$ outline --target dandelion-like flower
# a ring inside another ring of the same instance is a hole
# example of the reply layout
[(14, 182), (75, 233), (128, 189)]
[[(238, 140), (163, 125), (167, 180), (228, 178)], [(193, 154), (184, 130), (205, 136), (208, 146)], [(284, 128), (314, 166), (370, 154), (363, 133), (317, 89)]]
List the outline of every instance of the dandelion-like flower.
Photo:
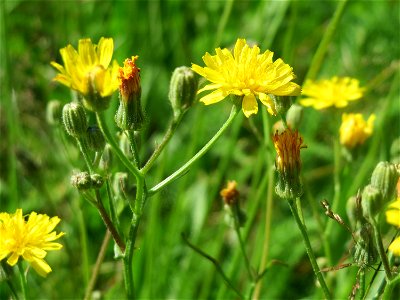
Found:
[(76, 51), (72, 45), (68, 45), (67, 47), (60, 49), (61, 56), (64, 63), (64, 66), (52, 61), (51, 65), (56, 68), (59, 72), (54, 79), (64, 85), (80, 93), (87, 102), (86, 105), (90, 110), (105, 109), (108, 105), (108, 101), (98, 98), (108, 98), (118, 87), (118, 82), (117, 77), (119, 65), (116, 61), (111, 62), (114, 45), (112, 38), (106, 38), (102, 37), (99, 41), (98, 45), (92, 43), (91, 39), (79, 39), (78, 51)]
[[(386, 220), (388, 223), (393, 225), (400, 229), (400, 198), (397, 198), (397, 200), (388, 206), (388, 208), (386, 212)], [(397, 237), (391, 244), (388, 249), (395, 254), (393, 255), (400, 256), (400, 237)]]
[(274, 104), (269, 94), (277, 96), (295, 96), (300, 94), (301, 90), (300, 86), (295, 83), (291, 82), (295, 77), (292, 68), (281, 59), (273, 60), (273, 52), (267, 50), (261, 54), (258, 46), (251, 47), (247, 44), (245, 39), (238, 39), (234, 47), (233, 53), (229, 50), (219, 48), (215, 49), (217, 55), (211, 55), (207, 52), (202, 58), (206, 66), (205, 68), (192, 63), (192, 69), (212, 83), (197, 91), (200, 93), (204, 91), (215, 90), (199, 100), (207, 105), (216, 103), (222, 100), (229, 95), (233, 95), (242, 96), (242, 110), (246, 117), (248, 117), (258, 112), (257, 98), (266, 106), (270, 114), (276, 114)]
[(364, 120), (362, 114), (348, 114), (344, 113), (342, 116), (342, 123), (339, 130), (340, 134), (340, 143), (348, 148), (354, 148), (355, 146), (363, 144), (368, 137), (372, 135), (374, 121), (376, 117), (374, 114), (370, 115), (367, 121)]
[(277, 131), (273, 137), (274, 145), (277, 153), (275, 165), (279, 175), (276, 187), (276, 193), (281, 197), (287, 199), (292, 199), (301, 195), (302, 193), (302, 186), (300, 180), (301, 161), (300, 154), (300, 150), (307, 147), (303, 143), (303, 139), (297, 131), (293, 131), (289, 128), (279, 134)]
[(16, 264), (21, 256), (25, 260), (32, 266), (39, 275), (44, 276), (51, 272), (51, 268), (44, 259), (48, 251), (53, 250), (60, 250), (62, 245), (53, 241), (61, 237), (65, 233), (61, 232), (57, 234), (53, 230), (60, 221), (58, 217), (49, 218), (46, 214), (38, 214), (35, 212), (31, 212), (26, 221), (22, 213), (22, 209), (17, 209), (14, 214), (0, 213), (0, 261), (8, 257), (7, 263), (12, 266)]
[(340, 78), (335, 76), (334, 78), (317, 81), (307, 80), (302, 88), (302, 95), (307, 96), (299, 101), (302, 106), (311, 106), (318, 110), (320, 110), (332, 106), (339, 108), (346, 107), (350, 101), (354, 101), (360, 99), (363, 95), (364, 89), (359, 86), (359, 82), (357, 79), (346, 77)]

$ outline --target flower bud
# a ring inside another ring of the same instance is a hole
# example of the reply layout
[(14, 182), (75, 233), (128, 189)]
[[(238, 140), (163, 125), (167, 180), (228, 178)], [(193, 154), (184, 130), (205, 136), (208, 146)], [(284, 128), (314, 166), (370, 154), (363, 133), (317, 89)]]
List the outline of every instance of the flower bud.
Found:
[(272, 99), (274, 106), (275, 114), (281, 115), (284, 116), (291, 106), (292, 104), (291, 98), (289, 97), (284, 97), (276, 96), (272, 94), (267, 95)]
[(383, 207), (382, 195), (380, 191), (378, 189), (371, 185), (367, 185), (364, 189), (362, 195), (362, 200), (361, 205), (362, 203), (363, 216), (367, 219), (373, 218), (380, 212)]
[(379, 162), (372, 174), (371, 179), (371, 185), (378, 189), (381, 192), (384, 203), (390, 202), (394, 199), (396, 190), (396, 185), (399, 178), (399, 174), (394, 164), (387, 162)]
[(46, 119), (49, 125), (57, 125), (61, 122), (62, 114), (62, 106), (59, 100), (52, 100), (47, 103), (46, 112)]
[(76, 138), (82, 137), (86, 135), (87, 125), (86, 114), (83, 106), (76, 102), (72, 102), (64, 105), (62, 113), (62, 118), (65, 129), (68, 134)]
[(106, 172), (109, 172), (111, 168), (113, 160), (113, 153), (109, 144), (106, 144), (104, 150), (100, 159), (99, 166), (100, 169)]
[(274, 145), (277, 153), (275, 164), (278, 174), (277, 184), (275, 190), (279, 197), (286, 199), (293, 199), (300, 196), (303, 192), (300, 180), (301, 161), (300, 156), (300, 150), (307, 147), (303, 144), (303, 140), (297, 131), (292, 131), (291, 129), (287, 129), (281, 133), (276, 132), (273, 138)]
[(126, 59), (124, 63), (124, 67), (119, 68), (119, 73), (118, 78), (120, 85), (119, 87), (120, 91), (120, 102), (115, 118), (116, 125), (123, 130), (140, 130), (145, 122), (145, 118), (142, 111), (141, 104), (140, 70), (135, 63), (138, 57), (133, 55), (132, 59)]
[(303, 114), (303, 107), (299, 105), (295, 104), (293, 104), (289, 109), (287, 112), (286, 117), (287, 124), (288, 124), (290, 128), (294, 129), (298, 128), (302, 120)]
[(364, 222), (359, 232), (357, 233), (359, 237), (355, 246), (353, 256), (355, 261), (359, 267), (363, 268), (372, 264), (376, 263), (378, 257), (378, 253), (374, 243), (373, 234), (374, 236), (373, 228), (371, 224), (367, 222)]
[(223, 199), (224, 203), (231, 206), (237, 203), (239, 198), (240, 193), (239, 192), (236, 187), (237, 187), (237, 182), (235, 181), (228, 181), (227, 186), (227, 187), (221, 190), (220, 193), (220, 194)]
[(104, 181), (103, 177), (101, 175), (97, 174), (93, 174), (90, 176), (92, 187), (95, 189), (99, 189), (103, 185)]
[(176, 117), (189, 108), (193, 103), (196, 97), (198, 86), (198, 78), (195, 73), (190, 67), (182, 66), (175, 69), (173, 73), (170, 81), (169, 96), (169, 100), (173, 109), (174, 115)]
[(94, 151), (99, 152), (103, 150), (105, 146), (105, 140), (103, 135), (100, 129), (97, 125), (92, 125), (87, 128), (87, 143), (90, 149)]
[(72, 186), (73, 186), (79, 190), (87, 190), (91, 188), (92, 188), (92, 181), (90, 176), (88, 172), (80, 172), (71, 176), (71, 182)]

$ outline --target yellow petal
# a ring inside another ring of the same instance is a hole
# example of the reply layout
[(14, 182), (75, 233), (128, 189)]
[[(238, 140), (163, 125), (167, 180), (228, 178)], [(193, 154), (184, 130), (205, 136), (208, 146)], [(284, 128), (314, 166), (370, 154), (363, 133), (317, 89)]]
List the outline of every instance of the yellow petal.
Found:
[(274, 105), (272, 100), (267, 94), (263, 93), (259, 93), (258, 96), (262, 104), (266, 106), (268, 111), (271, 115), (276, 115), (276, 113)]
[(91, 41), (91, 39), (80, 39), (79, 42), (78, 49), (79, 55), (81, 59), (83, 64), (88, 66), (92, 66), (98, 63), (98, 61), (94, 46)]
[(258, 105), (255, 96), (252, 94), (247, 94), (249, 95), (244, 95), (242, 102), (242, 108), (243, 112), (248, 119), (252, 114), (257, 114), (258, 110)]
[(30, 262), (31, 265), (34, 269), (40, 276), (45, 277), (52, 271), (51, 267), (42, 259), (37, 258)]
[(400, 237), (398, 237), (390, 244), (389, 249), (392, 253), (393, 252), (394, 255), (399, 256), (400, 256)]
[(222, 100), (227, 96), (222, 90), (219, 89), (201, 98), (200, 101), (204, 103), (206, 105), (208, 105), (216, 103)]
[(107, 69), (111, 61), (114, 47), (113, 40), (112, 38), (104, 38), (102, 37), (99, 42), (97, 50), (97, 55), (99, 59), (99, 63), (106, 69)]

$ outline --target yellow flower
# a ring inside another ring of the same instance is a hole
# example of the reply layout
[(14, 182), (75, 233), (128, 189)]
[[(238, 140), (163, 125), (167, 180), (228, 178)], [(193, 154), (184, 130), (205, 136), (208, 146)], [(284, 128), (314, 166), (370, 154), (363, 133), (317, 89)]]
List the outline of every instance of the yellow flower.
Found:
[(0, 213), (0, 261), (8, 257), (7, 262), (9, 265), (13, 266), (17, 263), (20, 256), (29, 263), (36, 271), (40, 276), (46, 276), (51, 270), (50, 266), (45, 262), (44, 258), (49, 250), (58, 250), (62, 248), (62, 244), (52, 242), (65, 234), (61, 232), (58, 234), (53, 230), (60, 221), (58, 217), (49, 218), (46, 214), (38, 214), (35, 212), (30, 213), (27, 222), (22, 214), (22, 209), (17, 209), (14, 214)]
[(289, 128), (279, 134), (277, 131), (273, 137), (274, 145), (277, 153), (275, 165), (279, 175), (276, 187), (276, 191), (279, 196), (283, 198), (294, 198), (300, 196), (302, 193), (302, 187), (300, 181), (301, 160), (300, 155), (300, 150), (307, 147), (303, 143), (303, 139), (297, 131), (293, 131)]
[(61, 56), (64, 63), (64, 66), (52, 61), (51, 65), (61, 72), (53, 79), (78, 92), (87, 100), (91, 101), (94, 96), (105, 98), (109, 97), (118, 87), (118, 82), (117, 77), (119, 65), (116, 61), (111, 62), (114, 45), (112, 38), (106, 38), (102, 37), (99, 41), (98, 45), (92, 44), (91, 39), (80, 39), (77, 52), (71, 44), (64, 48), (60, 49)]
[(340, 78), (336, 76), (329, 80), (323, 80), (317, 81), (307, 80), (302, 88), (302, 95), (309, 96), (300, 100), (300, 104), (304, 106), (312, 106), (318, 110), (333, 106), (340, 108), (348, 106), (348, 102), (360, 99), (363, 95), (364, 89), (359, 87), (359, 80), (347, 77)]
[(373, 129), (373, 124), (376, 117), (373, 113), (366, 122), (361, 114), (348, 114), (344, 113), (342, 116), (342, 123), (340, 127), (340, 143), (345, 146), (349, 148), (353, 148), (357, 145), (363, 144), (368, 137), (372, 135)]
[[(397, 198), (397, 200), (388, 206), (388, 208), (386, 212), (386, 220), (388, 223), (393, 225), (400, 229), (400, 198)], [(394, 255), (399, 256), (400, 256), (400, 237), (397, 237), (391, 244), (388, 249), (393, 252)]]
[(246, 117), (258, 113), (258, 106), (256, 97), (265, 105), (271, 114), (276, 114), (275, 108), (272, 99), (268, 94), (272, 94), (278, 96), (292, 96), (299, 95), (301, 91), (300, 86), (292, 82), (295, 77), (292, 69), (289, 65), (284, 63), (282, 59), (272, 60), (273, 52), (268, 50), (260, 55), (260, 48), (256, 46), (251, 47), (247, 44), (245, 39), (238, 39), (235, 45), (233, 52), (225, 48), (223, 49), (219, 48), (215, 49), (216, 55), (211, 55), (207, 52), (202, 58), (206, 66), (204, 68), (192, 63), (192, 69), (212, 83), (197, 91), (199, 93), (209, 90), (215, 90), (199, 100), (207, 105), (216, 103), (222, 100), (229, 95), (243, 96), (242, 105), (242, 110)]

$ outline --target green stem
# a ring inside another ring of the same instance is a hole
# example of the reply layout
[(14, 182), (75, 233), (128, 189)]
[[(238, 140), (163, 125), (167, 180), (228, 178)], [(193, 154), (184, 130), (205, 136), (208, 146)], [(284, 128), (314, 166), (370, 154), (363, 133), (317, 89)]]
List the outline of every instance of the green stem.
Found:
[(225, 5), (223, 13), (220, 19), (219, 20), (216, 36), (215, 43), (215, 48), (220, 46), (221, 38), (227, 23), (233, 7), (234, 0), (229, 0), (225, 2)]
[(24, 269), (22, 263), (22, 261), (19, 261), (17, 264), (18, 266), (20, 281), (22, 292), (23, 298), (24, 300), (28, 300), (29, 298), (27, 292), (28, 291), (27, 286), (27, 278), (26, 278)]
[(131, 163), (124, 154), (119, 147), (117, 143), (109, 131), (103, 116), (101, 113), (96, 113), (97, 122), (99, 127), (103, 133), (107, 141), (110, 145), (114, 152), (119, 158), (122, 162), (127, 168), (137, 179), (143, 177), (142, 173), (138, 170), (138, 168)]
[(396, 292), (397, 296), (395, 295), (393, 293), (395, 288), (397, 287), (397, 292), (400, 285), (400, 274), (398, 274), (394, 279), (389, 282), (388, 283), (383, 294), (382, 300), (386, 300), (397, 299), (395, 298), (398, 297), (398, 292), (397, 294)]
[(137, 169), (138, 168), (140, 167), (140, 161), (138, 151), (138, 149), (134, 134), (134, 130), (126, 130), (125, 132), (128, 138), (130, 145), (131, 151), (133, 155), (134, 163)]
[(389, 264), (388, 259), (383, 246), (382, 239), (380, 232), (380, 229), (377, 224), (374, 218), (370, 218), (370, 221), (373, 227), (374, 231), (374, 237), (376, 245), (378, 249), (378, 252), (385, 270), (386, 278), (389, 283), (392, 278), (392, 275)]
[(93, 170), (92, 166), (91, 161), (88, 154), (88, 149), (84, 140), (80, 138), (76, 138), (77, 143), (79, 147), (80, 151), (81, 152), (83, 156), (89, 172), (91, 174), (93, 174)]
[(182, 237), (186, 244), (192, 249), (200, 255), (208, 260), (213, 263), (213, 264), (218, 272), (222, 277), (228, 287), (234, 291), (240, 298), (240, 299), (244, 299), (244, 297), (240, 292), (233, 284), (224, 272), (222, 268), (217, 260), (200, 249), (196, 246), (190, 243), (189, 241), (183, 233)]
[(116, 210), (115, 205), (114, 197), (113, 196), (111, 187), (110, 180), (108, 177), (106, 180), (106, 188), (109, 201), (110, 212), (111, 218), (112, 223), (115, 224), (116, 229), (120, 232), (120, 225)]
[(201, 150), (194, 155), (191, 159), (180, 168), (168, 177), (158, 184), (150, 189), (148, 192), (149, 196), (159, 191), (164, 188), (169, 184), (188, 171), (190, 167), (208, 151), (214, 144), (218, 139), (226, 130), (230, 126), (234, 119), (237, 115), (239, 111), (239, 107), (237, 105), (233, 105), (231, 112), (228, 118), (222, 126), (218, 131)]
[(97, 203), (96, 201), (96, 206), (107, 228), (110, 232), (114, 240), (123, 253), (124, 252), (126, 248), (126, 246), (124, 242), (115, 227), (107, 213), (103, 205), (99, 191), (100, 190), (95, 190), (96, 197)]
[(348, 0), (339, 1), (334, 14), (326, 30), (315, 54), (313, 58), (309, 69), (304, 79), (315, 79), (316, 76), (321, 66), (329, 45), (338, 26), (338, 24), (342, 16)]
[(361, 271), (360, 269), (359, 280), (359, 285), (360, 287), (358, 292), (359, 294), (358, 299), (363, 299), (365, 292), (365, 272), (363, 268)]
[(149, 171), (155, 161), (159, 156), (175, 132), (177, 127), (181, 121), (184, 114), (185, 113), (182, 113), (176, 117), (173, 118), (166, 133), (158, 147), (155, 150), (145, 165), (141, 170), (142, 173), (145, 174)]
[[(301, 209), (300, 205), (295, 206), (294, 199), (287, 199), (292, 213), (299, 229), (301, 233), (305, 244), (306, 250), (314, 272), (324, 293), (326, 299), (331, 299), (331, 295), (317, 263), (308, 235), (306, 225), (301, 220), (299, 213), (302, 215), (303, 214), (296, 209)], [(300, 202), (300, 198), (296, 198), (296, 202)]]

